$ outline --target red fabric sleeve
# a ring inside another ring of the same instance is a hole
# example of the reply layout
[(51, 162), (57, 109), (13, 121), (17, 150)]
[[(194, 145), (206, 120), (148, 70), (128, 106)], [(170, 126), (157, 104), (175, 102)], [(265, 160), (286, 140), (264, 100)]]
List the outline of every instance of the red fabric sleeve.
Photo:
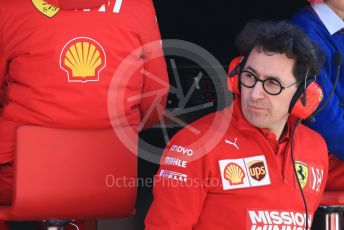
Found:
[[(0, 105), (4, 104), (3, 103), (4, 99), (3, 97), (4, 95), (3, 88), (3, 84), (4, 80), (7, 70), (7, 62), (5, 58), (4, 50), (3, 35), (3, 24), (1, 14), (1, 10), (0, 12)], [(2, 110), (2, 106), (1, 106), (0, 110), (0, 114)]]
[[(319, 197), (323, 197), (322, 196), (325, 191), (326, 186), (326, 182), (328, 178), (329, 165), (328, 150), (325, 140), (318, 134), (316, 134), (320, 136), (319, 141), (317, 141), (319, 152), (320, 154), (320, 152), (324, 155), (321, 157), (322, 165), (324, 168), (323, 182), (321, 184), (320, 190)], [(318, 199), (313, 208), (313, 210), (316, 210), (319, 206), (321, 202), (321, 199)]]
[[(162, 49), (160, 32), (156, 18), (154, 7), (152, 0), (143, 0), (143, 9), (140, 9), (141, 12), (146, 12), (146, 15), (143, 15), (144, 21), (143, 25), (139, 29), (139, 36), (142, 46), (144, 47), (143, 52), (144, 65), (142, 97), (140, 108), (144, 126), (147, 127), (159, 122), (159, 112), (162, 116), (166, 107), (167, 94), (169, 89), (168, 75), (164, 56)], [(151, 43), (153, 45), (146, 45)]]
[(206, 181), (209, 176), (205, 156), (196, 159), (199, 154), (203, 155), (203, 150), (201, 145), (191, 145), (189, 144), (197, 142), (187, 129), (186, 127), (175, 136), (167, 146), (161, 159), (161, 166), (155, 178), (153, 191), (154, 199), (146, 218), (145, 224), (146, 230), (191, 230), (193, 226), (197, 223), (204, 203), (207, 192)]

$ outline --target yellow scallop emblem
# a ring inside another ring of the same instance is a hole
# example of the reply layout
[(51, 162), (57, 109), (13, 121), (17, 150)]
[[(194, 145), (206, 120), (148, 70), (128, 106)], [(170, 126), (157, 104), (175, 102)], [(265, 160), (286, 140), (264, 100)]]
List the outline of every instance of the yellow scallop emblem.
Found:
[(92, 81), (98, 81), (100, 72), (106, 65), (106, 58), (105, 51), (99, 43), (93, 39), (84, 37), (73, 39), (66, 44), (61, 53), (60, 62), (61, 68), (65, 70), (68, 74), (68, 79), (70, 82), (77, 81), (83, 82)]
[(224, 177), (228, 180), (231, 185), (236, 185), (243, 184), (245, 175), (243, 169), (238, 165), (234, 163), (229, 163), (225, 168), (224, 173)]

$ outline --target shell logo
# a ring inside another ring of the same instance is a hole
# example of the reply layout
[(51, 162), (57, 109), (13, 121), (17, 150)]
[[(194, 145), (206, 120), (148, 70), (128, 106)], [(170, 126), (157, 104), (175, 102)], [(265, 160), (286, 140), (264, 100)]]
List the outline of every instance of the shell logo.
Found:
[(236, 185), (243, 184), (245, 175), (243, 169), (237, 164), (233, 163), (229, 163), (225, 168), (224, 173), (224, 177), (229, 181), (230, 185)]
[(103, 48), (96, 40), (86, 37), (78, 37), (69, 41), (63, 48), (61, 52), (60, 59), (60, 66), (63, 70), (67, 72), (68, 78), (68, 82), (82, 82), (84, 83), (90, 81), (99, 81), (99, 77), (101, 70), (105, 68), (106, 64), (106, 56), (105, 52)]

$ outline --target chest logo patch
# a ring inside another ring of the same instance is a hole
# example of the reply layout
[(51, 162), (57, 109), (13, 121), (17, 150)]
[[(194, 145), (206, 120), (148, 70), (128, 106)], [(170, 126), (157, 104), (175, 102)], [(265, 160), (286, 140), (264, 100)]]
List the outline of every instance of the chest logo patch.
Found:
[(226, 190), (244, 188), (260, 186), (267, 185), (271, 184), (269, 175), (268, 168), (265, 156), (261, 155), (252, 157), (235, 159), (225, 159), (219, 161), (219, 165), (221, 174), (222, 184), (223, 189)]
[(237, 144), (237, 139), (239, 138), (235, 138), (234, 141), (231, 141), (227, 139), (225, 139), (225, 143), (233, 146), (238, 150), (239, 150), (239, 146)]
[(78, 37), (69, 41), (63, 48), (60, 55), (60, 66), (63, 70), (67, 72), (68, 78), (68, 82), (80, 82), (84, 83), (90, 81), (99, 81), (100, 74), (101, 70), (105, 68), (106, 64), (106, 56), (105, 52), (103, 48), (98, 42), (93, 39), (85, 37)]
[(248, 163), (249, 174), (251, 177), (252, 178), (257, 181), (260, 181), (264, 179), (266, 175), (266, 169), (263, 161), (259, 161), (259, 160), (257, 161), (252, 161)]
[(46, 16), (50, 18), (54, 17), (59, 11), (60, 9), (57, 7), (53, 6), (53, 5), (42, 0), (32, 0), (32, 2), (36, 9), (40, 12)]
[[(298, 160), (295, 162), (295, 166), (298, 180), (303, 190), (306, 192), (314, 193), (317, 196), (325, 184), (325, 181), (323, 180), (324, 174), (324, 169), (321, 165), (316, 165), (311, 162), (304, 163), (304, 162)], [(296, 178), (295, 181), (295, 186), (298, 187), (298, 184)]]
[(315, 192), (320, 192), (320, 188), (322, 184), (324, 175), (324, 170), (322, 168), (314, 166), (311, 166), (311, 170), (312, 174), (311, 179), (311, 190)]
[(245, 176), (244, 170), (238, 165), (234, 163), (229, 163), (226, 167), (224, 171), (224, 176), (228, 181), (231, 184), (229, 185), (234, 185), (243, 184), (243, 180)]
[(299, 181), (302, 188), (303, 190), (306, 185), (308, 180), (308, 168), (307, 164), (299, 161), (295, 163), (296, 170), (297, 174), (297, 177)]

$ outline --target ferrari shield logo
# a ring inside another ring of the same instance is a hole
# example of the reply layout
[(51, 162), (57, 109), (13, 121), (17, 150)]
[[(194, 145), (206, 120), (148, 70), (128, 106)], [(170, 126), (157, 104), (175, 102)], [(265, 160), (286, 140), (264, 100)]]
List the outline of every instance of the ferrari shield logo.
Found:
[(303, 189), (307, 183), (308, 177), (308, 168), (307, 164), (300, 162), (296, 162), (295, 165), (296, 170), (297, 174), (297, 177), (299, 181), (302, 188)]
[(50, 18), (54, 16), (58, 13), (60, 9), (56, 7), (51, 4), (46, 2), (43, 0), (32, 0), (32, 2), (36, 9), (42, 13), (43, 14)]

